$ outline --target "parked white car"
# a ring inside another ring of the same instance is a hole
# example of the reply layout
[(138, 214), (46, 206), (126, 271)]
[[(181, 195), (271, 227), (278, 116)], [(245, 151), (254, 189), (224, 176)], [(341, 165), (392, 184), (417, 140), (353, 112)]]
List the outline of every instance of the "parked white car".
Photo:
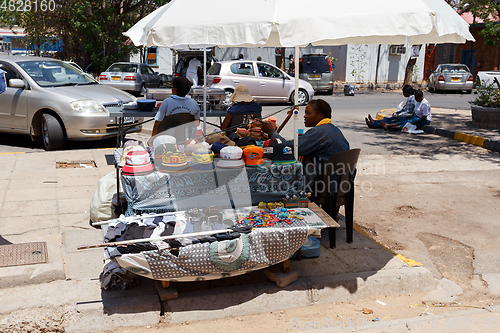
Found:
[(161, 78), (158, 72), (154, 72), (149, 66), (145, 64), (125, 62), (121, 62), (117, 63), (113, 63), (105, 72), (100, 73), (99, 80), (101, 84), (133, 93), (139, 96), (145, 96), (147, 88), (158, 88), (162, 86)]
[[(483, 86), (494, 83), (494, 78), (496, 78), (500, 83), (500, 71), (498, 70), (496, 70), (491, 71), (479, 71), (476, 76), (476, 86)], [(498, 88), (497, 85), (494, 85), (495, 88)]]
[(465, 91), (470, 94), (472, 92), (473, 84), (473, 77), (468, 67), (462, 64), (440, 64), (430, 75), (428, 85), (429, 90), (441, 91), (450, 90)]
[[(247, 85), (249, 92), (257, 102), (280, 103), (294, 102), (295, 79), (282, 71), (274, 65), (265, 62), (245, 60), (233, 60), (231, 61), (225, 61), (215, 62), (208, 71), (207, 80), (207, 87), (223, 89), (226, 93), (226, 103), (229, 103), (229, 99), (237, 85), (241, 83)], [(299, 80), (299, 89), (298, 104), (303, 105), (313, 98), (314, 94), (314, 90), (310, 83), (303, 80)]]

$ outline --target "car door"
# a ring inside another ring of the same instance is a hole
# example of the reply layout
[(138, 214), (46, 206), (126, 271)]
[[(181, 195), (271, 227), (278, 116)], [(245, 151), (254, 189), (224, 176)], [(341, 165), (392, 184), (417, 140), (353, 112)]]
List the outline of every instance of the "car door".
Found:
[(159, 85), (160, 79), (159, 75), (155, 74), (155, 73), (149, 66), (145, 66), (145, 69), (147, 73), (148, 78), (149, 86), (153, 88), (157, 88)]
[(147, 66), (143, 65), (140, 65), (139, 68), (141, 80), (143, 84), (144, 84), (146, 88), (150, 88), (151, 86), (151, 79), (149, 74), (147, 70)]
[(274, 66), (267, 63), (256, 63), (259, 74), (259, 90), (258, 94), (262, 100), (269, 102), (287, 102), (289, 98), (290, 85), (291, 83), (286, 76), (281, 70)]
[(28, 102), (29, 90), (18, 88), (9, 87), (9, 81), (12, 79), (22, 79), (22, 75), (10, 65), (4, 62), (0, 62), (0, 69), (5, 70), (6, 85), (6, 89), (4, 93), (0, 94), (0, 128), (22, 130), (28, 130)]
[(230, 80), (235, 88), (239, 83), (244, 84), (248, 87), (250, 95), (254, 97), (258, 102), (260, 98), (258, 94), (259, 89), (258, 86), (258, 77), (257, 77), (253, 62), (249, 61), (245, 61), (241, 62), (235, 62), (230, 65)]

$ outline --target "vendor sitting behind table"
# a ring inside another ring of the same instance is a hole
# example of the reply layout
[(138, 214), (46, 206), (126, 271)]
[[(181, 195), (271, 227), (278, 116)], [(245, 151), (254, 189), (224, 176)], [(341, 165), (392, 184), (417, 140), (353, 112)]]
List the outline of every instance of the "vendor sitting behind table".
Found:
[(155, 121), (152, 132), (152, 136), (148, 141), (148, 145), (151, 147), (152, 141), (157, 134), (161, 123), (165, 116), (181, 113), (189, 113), (194, 116), (195, 122), (194, 126), (198, 126), (200, 115), (200, 108), (197, 102), (191, 98), (186, 96), (189, 92), (192, 84), (186, 77), (175, 77), (172, 82), (172, 95), (163, 101), (155, 117)]
[(260, 119), (262, 108), (260, 104), (256, 102), (252, 96), (249, 93), (248, 87), (244, 84), (238, 84), (230, 98), (230, 102), (235, 103), (228, 109), (227, 114), (221, 126), (221, 130), (229, 130), (226, 132), (233, 132), (237, 129), (233, 127), (246, 127), (249, 123), (255, 119)]
[[(306, 191), (311, 193), (314, 187), (313, 183), (322, 165), (328, 161), (334, 154), (344, 151), (349, 150), (349, 144), (340, 130), (340, 129), (331, 123), (331, 107), (327, 102), (322, 99), (310, 100), (305, 109), (304, 122), (306, 127), (313, 127), (304, 134), (298, 137), (298, 155), (303, 157), (302, 162), (304, 166), (305, 179), (306, 183)], [(289, 141), (284, 140), (273, 128), (272, 124), (268, 121), (262, 122), (262, 130), (269, 134), (269, 138), (278, 138), (293, 147), (293, 140)]]

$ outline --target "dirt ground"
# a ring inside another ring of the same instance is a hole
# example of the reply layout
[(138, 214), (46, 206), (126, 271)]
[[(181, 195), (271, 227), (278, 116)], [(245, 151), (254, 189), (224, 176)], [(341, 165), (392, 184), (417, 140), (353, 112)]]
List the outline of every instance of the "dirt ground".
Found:
[[(366, 329), (366, 327), (373, 327), (378, 320), (385, 321), (415, 317), (424, 317), (442, 313), (474, 308), (482, 308), (489, 305), (499, 305), (500, 301), (490, 299), (479, 294), (476, 299), (447, 305), (435, 304), (423, 304), (422, 301), (428, 293), (416, 293), (399, 295), (375, 297), (343, 303), (324, 304), (270, 312), (254, 315), (249, 315), (213, 320), (180, 323), (175, 325), (160, 323), (156, 325), (144, 327), (124, 328), (104, 332), (108, 333), (129, 333), (168, 332), (188, 333), (211, 332), (239, 332), (243, 333), (264, 332), (275, 333), (282, 332), (305, 331), (313, 329), (320, 329), (333, 328), (344, 323), (358, 329)], [(375, 301), (380, 300), (387, 305), (384, 306)]]

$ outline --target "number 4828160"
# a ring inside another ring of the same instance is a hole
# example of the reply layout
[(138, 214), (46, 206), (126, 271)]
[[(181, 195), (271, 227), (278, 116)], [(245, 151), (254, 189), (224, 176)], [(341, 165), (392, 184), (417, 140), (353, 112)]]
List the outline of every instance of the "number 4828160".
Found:
[(54, 11), (56, 6), (55, 1), (53, 0), (0, 0), (1, 3), (0, 8), (1, 11), (21, 11), (19, 12), (26, 11)]

